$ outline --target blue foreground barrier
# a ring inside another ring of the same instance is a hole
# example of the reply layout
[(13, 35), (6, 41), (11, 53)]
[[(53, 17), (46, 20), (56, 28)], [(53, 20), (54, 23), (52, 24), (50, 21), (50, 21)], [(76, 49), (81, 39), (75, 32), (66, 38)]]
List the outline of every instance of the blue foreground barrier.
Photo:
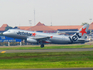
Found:
[(16, 39), (5, 36), (0, 36), (0, 42), (21, 42), (21, 39)]

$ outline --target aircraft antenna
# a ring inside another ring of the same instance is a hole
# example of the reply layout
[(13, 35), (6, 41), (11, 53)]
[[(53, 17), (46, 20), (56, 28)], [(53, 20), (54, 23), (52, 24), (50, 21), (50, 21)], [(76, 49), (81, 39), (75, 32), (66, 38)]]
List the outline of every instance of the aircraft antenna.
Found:
[(30, 28), (30, 32), (31, 30), (31, 20), (29, 20)]
[(52, 14), (51, 16), (51, 27), (52, 25)]
[(51, 21), (51, 25), (52, 27), (52, 23)]

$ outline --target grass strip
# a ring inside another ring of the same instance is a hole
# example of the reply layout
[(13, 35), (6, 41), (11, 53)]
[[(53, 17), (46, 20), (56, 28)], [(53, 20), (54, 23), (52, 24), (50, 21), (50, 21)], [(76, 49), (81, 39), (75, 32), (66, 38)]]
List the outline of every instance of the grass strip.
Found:
[(26, 50), (31, 49), (58, 49), (71, 48), (93, 48), (93, 45), (77, 45), (65, 46), (59, 45), (61, 46), (46, 46), (43, 48), (42, 48), (39, 46), (30, 47), (26, 46), (22, 47), (18, 46), (19, 47), (0, 47), (0, 50), (23, 50), (28, 49)]
[(4, 54), (0, 53), (0, 69), (24, 69), (28, 68), (26, 69), (33, 68), (69, 68), (84, 67), (93, 67), (93, 51), (86, 51), (82, 52), (55, 52), (49, 53), (51, 52), (45, 53), (2, 53)]

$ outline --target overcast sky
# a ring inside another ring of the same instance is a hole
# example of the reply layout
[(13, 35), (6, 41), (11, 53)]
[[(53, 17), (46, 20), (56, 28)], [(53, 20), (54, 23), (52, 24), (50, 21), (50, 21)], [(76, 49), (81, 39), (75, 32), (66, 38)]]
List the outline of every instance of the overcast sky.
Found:
[(30, 26), (29, 21), (29, 20), (33, 20), (31, 22), (33, 26), (34, 24), (34, 9), (35, 11), (35, 24), (37, 24), (39, 22), (44, 23), (46, 25), (51, 25), (51, 21), (52, 23), (52, 25), (80, 25), (85, 22), (89, 23), (93, 21), (92, 19), (91, 21), (88, 19), (92, 18), (93, 20), (93, 0), (0, 0), (0, 27), (3, 24), (8, 24), (10, 26)]

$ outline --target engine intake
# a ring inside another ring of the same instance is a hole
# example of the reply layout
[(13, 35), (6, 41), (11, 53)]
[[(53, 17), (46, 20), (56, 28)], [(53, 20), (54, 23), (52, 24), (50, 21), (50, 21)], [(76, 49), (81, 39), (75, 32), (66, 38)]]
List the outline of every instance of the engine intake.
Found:
[(33, 43), (37, 43), (37, 40), (29, 38), (27, 38), (27, 41)]

